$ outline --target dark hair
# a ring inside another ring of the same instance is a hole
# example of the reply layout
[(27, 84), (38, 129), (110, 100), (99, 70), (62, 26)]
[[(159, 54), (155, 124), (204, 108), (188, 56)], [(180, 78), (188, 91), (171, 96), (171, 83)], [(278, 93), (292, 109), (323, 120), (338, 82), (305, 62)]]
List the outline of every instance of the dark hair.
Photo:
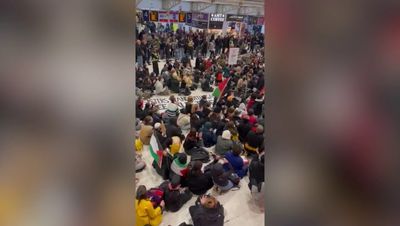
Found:
[(251, 107), (249, 110), (248, 108), (248, 115), (250, 116), (254, 115), (254, 111)]
[(146, 116), (143, 121), (144, 121), (144, 124), (147, 125), (151, 125), (153, 120), (154, 119), (150, 116)]
[(232, 152), (235, 156), (239, 156), (241, 154), (242, 150), (242, 149), (241, 145), (237, 144), (234, 144), (232, 147)]
[(180, 184), (180, 176), (176, 175), (173, 175), (170, 181), (171, 187), (174, 188), (178, 187)]
[(178, 161), (183, 164), (184, 163), (186, 163), (187, 159), (187, 155), (184, 153), (178, 153), (177, 156)]
[(197, 134), (197, 132), (195, 128), (191, 128), (189, 133), (187, 134), (186, 138), (195, 139)]
[(201, 170), (203, 164), (202, 162), (197, 160), (197, 161), (192, 162), (192, 164), (190, 172), (191, 174), (197, 176), (201, 175), (202, 171)]
[(139, 202), (144, 199), (147, 199), (148, 198), (147, 194), (147, 190), (145, 186), (144, 185), (140, 185), (137, 189), (136, 194), (136, 198), (138, 201)]

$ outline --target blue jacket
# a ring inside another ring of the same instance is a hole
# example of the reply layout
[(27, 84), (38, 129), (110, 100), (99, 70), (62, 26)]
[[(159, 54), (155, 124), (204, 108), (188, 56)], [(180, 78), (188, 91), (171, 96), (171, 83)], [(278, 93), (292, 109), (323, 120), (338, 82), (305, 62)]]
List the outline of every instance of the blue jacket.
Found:
[(232, 166), (235, 171), (236, 174), (241, 178), (243, 178), (245, 175), (246, 177), (247, 171), (248, 169), (244, 167), (244, 162), (241, 156), (236, 156), (230, 151), (225, 154), (225, 157)]
[(210, 147), (216, 144), (217, 140), (217, 138), (213, 131), (211, 129), (211, 124), (210, 122), (206, 122), (201, 131), (202, 132), (202, 136), (203, 142), (205, 147)]

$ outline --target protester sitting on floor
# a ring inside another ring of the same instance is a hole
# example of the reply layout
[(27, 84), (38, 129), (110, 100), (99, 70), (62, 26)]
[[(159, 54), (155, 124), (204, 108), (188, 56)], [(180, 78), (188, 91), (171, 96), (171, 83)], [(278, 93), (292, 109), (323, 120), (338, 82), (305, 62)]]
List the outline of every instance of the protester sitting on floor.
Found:
[(248, 167), (248, 163), (247, 159), (245, 163), (244, 159), (239, 155), (242, 153), (242, 148), (240, 144), (234, 144), (232, 148), (232, 151), (230, 151), (225, 154), (225, 158), (230, 164), (233, 168), (236, 174), (241, 178), (242, 178), (247, 175)]
[(170, 167), (170, 173), (169, 178), (171, 181), (174, 176), (178, 176), (180, 177), (180, 181), (183, 187), (186, 187), (186, 178), (188, 171), (188, 166), (190, 162), (190, 158), (184, 153), (178, 153), (175, 155)]
[(167, 137), (171, 137), (176, 136), (180, 137), (182, 141), (185, 138), (180, 127), (177, 124), (177, 118), (174, 117), (169, 119), (169, 123), (166, 127), (166, 133)]
[(194, 206), (189, 207), (189, 212), (193, 222), (194, 226), (224, 226), (224, 210), (223, 206), (219, 203), (215, 197), (208, 195), (202, 195), (204, 196), (199, 196)]
[(210, 172), (204, 172), (202, 171), (202, 167), (203, 163), (200, 161), (193, 161), (195, 162), (191, 162), (191, 164), (189, 167), (189, 171), (186, 181), (187, 179), (187, 184), (189, 189), (192, 193), (196, 195), (200, 195), (205, 194), (208, 190), (212, 188), (214, 184), (213, 183)]
[(262, 125), (258, 125), (255, 132), (254, 131), (250, 131), (247, 135), (245, 141), (245, 150), (249, 156), (257, 156), (259, 152), (259, 150), (263, 145), (264, 138), (263, 134), (264, 130)]
[(243, 114), (242, 119), (237, 128), (239, 135), (239, 141), (243, 143), (244, 143), (246, 138), (252, 127), (252, 126), (248, 121), (248, 116)]
[(136, 221), (135, 225), (138, 226), (158, 226), (161, 224), (162, 218), (163, 209), (165, 205), (164, 201), (162, 201), (158, 207), (154, 208), (152, 202), (148, 199), (146, 187), (144, 185), (140, 185), (137, 189), (136, 195), (135, 206), (136, 215), (135, 217)]
[(224, 130), (221, 136), (218, 136), (217, 142), (215, 148), (215, 152), (219, 155), (224, 156), (228, 151), (232, 150), (233, 141), (231, 139), (231, 132), (228, 130)]
[(209, 147), (213, 146), (217, 143), (216, 134), (215, 136), (215, 131), (213, 131), (211, 122), (206, 122), (201, 130), (203, 143), (204, 143), (204, 147)]
[(257, 118), (254, 114), (254, 110), (252, 108), (248, 110), (249, 122), (252, 126), (253, 125), (257, 123)]
[(185, 109), (186, 113), (193, 113), (192, 111), (192, 107), (194, 103), (193, 102), (193, 98), (192, 96), (188, 96), (187, 98), (187, 102), (185, 104)]
[[(234, 169), (232, 167), (226, 159), (221, 159), (216, 163), (212, 165), (211, 170), (212, 179), (217, 190), (221, 192), (225, 192), (235, 187), (238, 187), (239, 181), (240, 183), (240, 178), (234, 173)], [(227, 172), (224, 168), (225, 164), (229, 169)]]
[(168, 87), (164, 87), (162, 80), (162, 78), (160, 77), (158, 77), (156, 82), (155, 85), (155, 94), (158, 95), (169, 95), (169, 92)]
[(203, 146), (199, 136), (198, 135), (197, 130), (194, 128), (192, 128), (186, 137), (183, 145), (185, 153), (189, 154), (187, 155), (191, 155), (191, 154), (194, 150)]
[(182, 109), (177, 119), (177, 124), (181, 129), (182, 130), (186, 130), (186, 131), (190, 129), (190, 114), (184, 109)]
[(152, 136), (153, 132), (153, 127), (152, 125), (153, 121), (151, 116), (146, 116), (143, 121), (143, 126), (142, 124), (141, 129), (139, 133), (139, 137), (143, 144), (145, 145), (149, 145), (151, 136)]
[(175, 176), (169, 181), (167, 181), (163, 183), (160, 187), (164, 190), (165, 209), (170, 212), (177, 212), (185, 203), (191, 199), (193, 195), (189, 189), (187, 188), (181, 188), (180, 180), (180, 176)]
[(171, 95), (169, 99), (170, 101), (171, 102), (167, 104), (166, 110), (164, 114), (166, 115), (165, 118), (173, 118), (178, 116), (179, 112), (179, 108), (177, 104), (176, 103), (176, 99), (174, 95)]

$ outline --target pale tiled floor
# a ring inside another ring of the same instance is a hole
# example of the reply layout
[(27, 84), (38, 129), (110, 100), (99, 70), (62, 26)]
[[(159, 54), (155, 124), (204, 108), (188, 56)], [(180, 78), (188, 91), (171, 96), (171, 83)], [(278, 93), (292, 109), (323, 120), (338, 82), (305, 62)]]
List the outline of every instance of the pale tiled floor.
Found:
[[(225, 208), (225, 226), (260, 226), (264, 225), (264, 190), (260, 193), (251, 193), (247, 186), (248, 180), (247, 176), (240, 181), (241, 188), (238, 190), (229, 192), (219, 195), (212, 189), (208, 192), (216, 197)], [(148, 148), (148, 146), (144, 146), (142, 153), (143, 158), (147, 165), (146, 169), (141, 172), (136, 174), (136, 177), (139, 178), (138, 184), (142, 184), (149, 188), (157, 186), (162, 183), (162, 179), (155, 171), (151, 165), (153, 159), (150, 155)], [(165, 212), (163, 216), (163, 223), (159, 226), (178, 226), (181, 222), (192, 223), (188, 208), (195, 203), (197, 196), (194, 196), (191, 200), (186, 203), (179, 211), (175, 213)], [(197, 96), (205, 94), (209, 94), (198, 89), (192, 92), (192, 96)], [(160, 71), (165, 63), (166, 62), (162, 60), (159, 64)], [(160, 98), (160, 96), (154, 96), (151, 98)], [(213, 151), (214, 147), (208, 149), (209, 151)], [(152, 71), (152, 66), (149, 66), (150, 72)], [(194, 61), (192, 61), (192, 65), (194, 65)], [(165, 96), (161, 98), (169, 98)]]

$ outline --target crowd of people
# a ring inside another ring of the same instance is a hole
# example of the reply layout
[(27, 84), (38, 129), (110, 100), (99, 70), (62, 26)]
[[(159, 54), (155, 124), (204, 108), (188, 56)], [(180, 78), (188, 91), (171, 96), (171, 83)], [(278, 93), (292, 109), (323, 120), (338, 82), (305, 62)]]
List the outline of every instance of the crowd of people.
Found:
[[(136, 47), (137, 64), (136, 69), (137, 98), (136, 103), (136, 130), (138, 131), (135, 143), (136, 149), (136, 169), (138, 173), (147, 166), (142, 158), (142, 152), (148, 150), (143, 147), (148, 147), (152, 157), (152, 169), (165, 181), (158, 186), (151, 188), (141, 185), (137, 187), (136, 198), (136, 226), (157, 226), (161, 224), (163, 211), (176, 212), (193, 197), (197, 197), (195, 204), (188, 209), (194, 226), (222, 226), (224, 222), (225, 208), (210, 191), (213, 190), (218, 194), (240, 189), (242, 179), (248, 176), (247, 190), (260, 193), (264, 180), (264, 98), (265, 94), (264, 73), (263, 34), (247, 34), (241, 37), (209, 34), (204, 32), (161, 30), (147, 28), (138, 33)], [(159, 106), (151, 102), (149, 98), (153, 94), (170, 96), (165, 112), (160, 112)], [(228, 52), (231, 47), (239, 47), (242, 58), (234, 65), (228, 65)], [(191, 92), (198, 89), (212, 93), (215, 97), (212, 103), (205, 94), (199, 102), (194, 102)], [(176, 95), (186, 96), (186, 102), (183, 108), (178, 107)], [(157, 66), (161, 58), (167, 61), (160, 72)], [(150, 74), (147, 64), (153, 63), (153, 70)], [(212, 92), (221, 84), (223, 89), (216, 92)], [(195, 57), (193, 66), (190, 60)]]

